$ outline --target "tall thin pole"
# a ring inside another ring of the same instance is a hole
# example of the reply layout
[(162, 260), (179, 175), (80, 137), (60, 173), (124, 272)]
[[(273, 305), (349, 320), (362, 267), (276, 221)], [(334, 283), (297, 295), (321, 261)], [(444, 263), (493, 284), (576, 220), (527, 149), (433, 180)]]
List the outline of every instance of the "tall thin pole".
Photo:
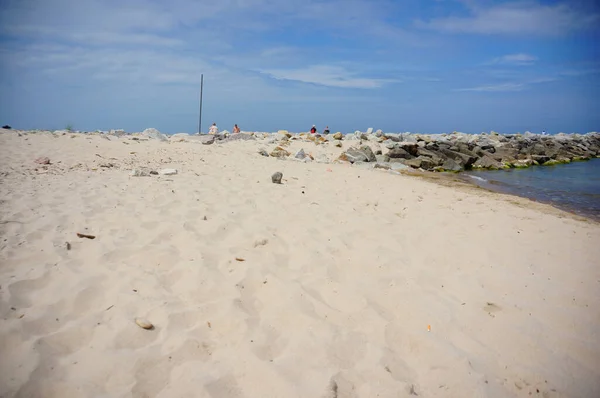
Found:
[(198, 133), (199, 135), (201, 132), (202, 112), (203, 92), (203, 74), (201, 74), (201, 84), (200, 99), (199, 114)]

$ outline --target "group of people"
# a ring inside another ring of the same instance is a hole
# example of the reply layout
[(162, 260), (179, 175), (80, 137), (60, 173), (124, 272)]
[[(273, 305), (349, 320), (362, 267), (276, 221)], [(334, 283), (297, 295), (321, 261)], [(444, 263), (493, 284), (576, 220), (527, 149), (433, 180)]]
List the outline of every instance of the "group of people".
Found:
[[(216, 123), (213, 123), (210, 128), (209, 130), (209, 134), (217, 134), (219, 131), (217, 126)], [(235, 124), (232, 132), (235, 134), (240, 133), (241, 130), (240, 129), (237, 124)]]
[[(313, 125), (310, 131), (311, 134), (316, 134), (317, 132), (316, 126), (314, 125)], [(327, 125), (326, 127), (323, 131), (323, 134), (329, 134), (330, 132), (329, 128)]]
[[(219, 131), (217, 126), (216, 123), (213, 123), (210, 128), (209, 130), (209, 134), (217, 134)], [(237, 124), (235, 124), (232, 132), (235, 134), (240, 133), (240, 129)], [(310, 130), (311, 135), (312, 134), (316, 134), (317, 130), (315, 125), (314, 124)], [(327, 127), (323, 130), (323, 134), (329, 134), (330, 132), (328, 125)]]

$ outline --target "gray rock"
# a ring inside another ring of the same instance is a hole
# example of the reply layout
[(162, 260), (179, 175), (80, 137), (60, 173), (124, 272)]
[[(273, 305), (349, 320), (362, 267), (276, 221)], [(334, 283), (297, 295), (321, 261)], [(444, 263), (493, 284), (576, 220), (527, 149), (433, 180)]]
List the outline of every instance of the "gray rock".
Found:
[(281, 172), (275, 172), (272, 176), (272, 182), (276, 184), (281, 184), (283, 175)]
[(444, 162), (441, 167), (443, 170), (447, 171), (451, 171), (458, 172), (463, 170), (463, 167), (460, 165), (454, 160), (450, 158), (449, 158), (444, 161)]
[(480, 158), (473, 164), (473, 168), (482, 168), (494, 170), (503, 168), (503, 164), (497, 161), (492, 157), (488, 155), (484, 155), (484, 156)]
[(218, 142), (223, 143), (225, 143), (235, 141), (246, 141), (255, 140), (255, 137), (250, 134), (246, 133), (239, 133), (235, 134), (232, 134), (223, 139)]
[(370, 162), (376, 162), (376, 156), (370, 147), (366, 145), (359, 147), (359, 150), (364, 153), (367, 158), (367, 161)]
[(269, 157), (269, 155), (265, 148), (259, 148), (258, 151), (259, 154), (265, 157)]
[(156, 139), (160, 141), (167, 141), (167, 137), (156, 129), (152, 128), (149, 128), (144, 130), (141, 134), (143, 136), (152, 139)]
[(305, 151), (302, 149), (298, 150), (294, 156), (297, 159), (303, 160), (306, 156)]
[(204, 135), (200, 137), (200, 142), (204, 145), (210, 145), (214, 143), (215, 141), (215, 135)]
[(409, 159), (413, 158), (413, 155), (412, 155), (404, 149), (402, 148), (396, 148), (391, 150), (385, 155), (388, 157), (394, 159), (401, 159), (399, 158), (405, 159)]
[(340, 158), (343, 160), (347, 160), (351, 163), (362, 162), (368, 162), (368, 158), (366, 154), (356, 148), (350, 148), (344, 152)]
[(419, 156), (419, 157), (412, 159), (405, 159), (402, 163), (407, 166), (409, 166), (413, 168), (420, 168), (428, 170), (433, 168), (435, 165), (431, 158), (423, 156)]

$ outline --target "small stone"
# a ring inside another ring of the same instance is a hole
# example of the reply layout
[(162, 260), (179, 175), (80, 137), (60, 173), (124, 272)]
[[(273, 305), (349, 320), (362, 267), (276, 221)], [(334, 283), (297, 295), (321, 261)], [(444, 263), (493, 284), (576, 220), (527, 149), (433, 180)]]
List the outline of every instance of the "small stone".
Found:
[(343, 138), (343, 134), (340, 132), (335, 132), (337, 133), (333, 134), (333, 138), (336, 140), (342, 140)]
[(334, 144), (335, 147), (340, 147), (341, 149), (342, 145), (342, 142), (338, 140), (336, 140), (336, 142)]
[(135, 169), (130, 172), (130, 176), (137, 177), (141, 177), (148, 176), (151, 174), (146, 170), (139, 169)]
[(260, 148), (258, 151), (259, 154), (265, 157), (269, 157), (269, 153), (263, 148)]
[(49, 165), (50, 163), (50, 159), (47, 157), (40, 157), (35, 160), (35, 163), (43, 165)]
[(140, 327), (147, 330), (153, 330), (154, 328), (153, 324), (148, 321), (148, 320), (141, 318), (136, 318), (135, 321), (136, 324)]
[(268, 242), (269, 241), (265, 238), (266, 239), (262, 239), (255, 241), (254, 246), (255, 247), (261, 246), (265, 246)]
[(174, 175), (178, 174), (178, 173), (177, 169), (163, 169), (158, 172), (161, 175)]
[(272, 182), (276, 184), (281, 184), (282, 179), (283, 175), (281, 172), (275, 172), (272, 176)]
[(280, 146), (278, 146), (271, 152), (270, 156), (280, 158), (282, 158), (290, 156), (290, 153), (286, 150)]
[(303, 159), (307, 156), (306, 155), (303, 149), (301, 149), (295, 154), (295, 158), (298, 159), (302, 160)]

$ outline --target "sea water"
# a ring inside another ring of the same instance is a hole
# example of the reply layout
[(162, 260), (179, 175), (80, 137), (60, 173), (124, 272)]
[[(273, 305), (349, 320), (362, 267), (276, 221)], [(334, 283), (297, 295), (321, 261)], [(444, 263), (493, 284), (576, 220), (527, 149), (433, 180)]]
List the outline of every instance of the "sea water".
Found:
[(524, 169), (514, 169), (494, 171), (471, 171), (463, 174), (473, 182), (482, 187), (500, 192), (526, 197), (540, 202), (544, 202), (574, 213), (600, 220), (600, 158), (596, 158), (589, 161), (575, 162), (552, 166), (535, 166)]

